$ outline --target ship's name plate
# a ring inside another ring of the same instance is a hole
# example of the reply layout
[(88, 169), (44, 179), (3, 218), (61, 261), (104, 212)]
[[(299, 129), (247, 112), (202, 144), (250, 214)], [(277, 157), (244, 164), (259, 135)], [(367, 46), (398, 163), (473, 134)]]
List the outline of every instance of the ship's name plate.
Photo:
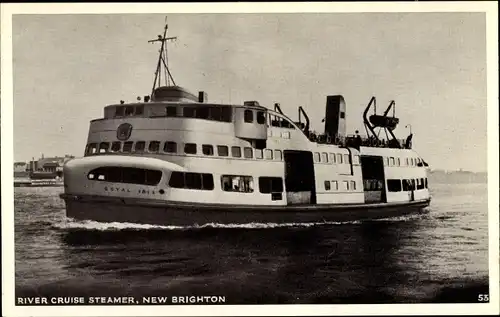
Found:
[(105, 186), (104, 189), (104, 191), (109, 192), (117, 192), (130, 193), (134, 193), (142, 195), (152, 195), (159, 194), (159, 192), (154, 190), (139, 189), (135, 190), (130, 190), (129, 188), (119, 187)]

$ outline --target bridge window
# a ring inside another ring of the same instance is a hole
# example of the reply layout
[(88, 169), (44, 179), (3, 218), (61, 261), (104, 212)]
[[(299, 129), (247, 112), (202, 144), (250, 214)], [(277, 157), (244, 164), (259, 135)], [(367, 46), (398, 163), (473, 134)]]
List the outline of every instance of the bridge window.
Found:
[(244, 121), (247, 123), (252, 123), (253, 121), (253, 111), (248, 109), (244, 111)]
[(222, 145), (218, 145), (217, 148), (218, 156), (225, 157), (229, 156), (228, 155), (228, 146)]
[(255, 155), (256, 159), (263, 159), (263, 150), (261, 149), (255, 149)]
[(135, 115), (142, 115), (144, 112), (144, 105), (138, 105), (140, 106), (136, 106), (135, 109)]
[(389, 192), (399, 192), (402, 190), (401, 181), (402, 180), (396, 179), (388, 179), (387, 182), (387, 187)]
[(200, 106), (202, 107), (197, 107), (195, 111), (196, 118), (203, 119), (209, 119), (209, 108), (205, 106)]
[(209, 156), (213, 156), (214, 154), (214, 150), (212, 145), (207, 144), (203, 144), (202, 147), (202, 153), (205, 155)]
[(102, 181), (118, 183), (124, 183), (144, 185), (154, 186), (159, 184), (162, 176), (162, 172), (157, 170), (144, 169), (128, 167), (113, 167), (100, 167), (93, 170), (88, 173), (88, 179)]
[(320, 153), (318, 152), (314, 152), (313, 157), (315, 163), (320, 162)]
[(333, 164), (337, 163), (336, 162), (335, 154), (333, 153), (329, 153), (329, 161)]
[(356, 190), (356, 182), (354, 181), (350, 181), (350, 189), (352, 190)]
[(265, 159), (268, 160), (273, 160), (273, 151), (270, 149), (265, 149)]
[(335, 155), (337, 156), (337, 160), (336, 160), (338, 164), (342, 164), (343, 162), (342, 158), (342, 154), (338, 153)]
[(259, 177), (259, 189), (260, 193), (278, 193), (283, 192), (283, 183), (282, 178), (278, 177)]
[(125, 116), (132, 116), (134, 113), (134, 106), (126, 106), (125, 109)]
[(119, 152), (121, 149), (121, 142), (117, 141), (115, 141), (114, 143), (113, 141), (111, 148), (111, 152)]
[(193, 107), (183, 107), (183, 116), (187, 118), (195, 118), (196, 114), (195, 113), (195, 108)]
[(128, 153), (130, 153), (132, 151), (133, 143), (132, 141), (126, 141), (128, 142), (124, 142), (123, 148), (123, 152)]
[(331, 181), (331, 186), (332, 190), (337, 191), (338, 191), (339, 187), (338, 189), (338, 181), (334, 180), (335, 181)]
[(169, 182), (169, 186), (173, 188), (180, 188), (202, 190), (214, 190), (214, 183), (212, 174), (203, 173), (183, 172), (179, 172), (175, 171), (171, 173)]
[(260, 124), (264, 124), (266, 123), (266, 119), (265, 112), (261, 111), (257, 111), (257, 123)]
[(349, 154), (344, 154), (344, 162), (345, 164), (349, 164), (350, 158)]
[(109, 148), (109, 143), (107, 142), (101, 142), (99, 146), (99, 153), (104, 153), (108, 152)]
[(253, 186), (253, 177), (249, 176), (227, 175), (221, 175), (221, 184), (223, 191), (236, 192), (251, 193), (254, 191)]
[(324, 152), (322, 152), (321, 155), (321, 161), (325, 163), (328, 163), (328, 154)]
[(186, 143), (184, 146), (184, 153), (189, 154), (196, 154), (197, 152), (196, 144), (194, 143)]
[(138, 141), (137, 143), (136, 141), (135, 148), (135, 152), (144, 152), (145, 148), (145, 141)]
[(160, 142), (158, 141), (150, 141), (148, 149), (149, 152), (154, 153), (158, 153), (160, 148)]
[(231, 153), (232, 157), (240, 158), (241, 156), (241, 148), (238, 146), (232, 146), (231, 149)]
[(177, 108), (178, 110), (177, 106), (167, 106), (166, 109), (166, 116), (169, 117), (177, 117)]
[(170, 141), (166, 141), (164, 145), (164, 152), (169, 153), (176, 153), (177, 151), (177, 143), (175, 142)]
[(271, 126), (275, 127), (279, 127), (281, 126), (280, 119), (282, 119), (274, 115), (270, 114), (270, 120)]
[(124, 116), (125, 112), (125, 107), (123, 106), (117, 106), (115, 109), (115, 117), (120, 117)]
[(329, 191), (330, 189), (331, 191), (331, 186), (330, 181), (326, 180), (327, 181), (324, 181), (325, 190)]
[(251, 147), (244, 147), (244, 158), (251, 158), (249, 159), (253, 158), (253, 151)]
[(274, 153), (274, 158), (279, 161), (283, 160), (282, 159), (282, 151), (280, 150), (275, 150)]

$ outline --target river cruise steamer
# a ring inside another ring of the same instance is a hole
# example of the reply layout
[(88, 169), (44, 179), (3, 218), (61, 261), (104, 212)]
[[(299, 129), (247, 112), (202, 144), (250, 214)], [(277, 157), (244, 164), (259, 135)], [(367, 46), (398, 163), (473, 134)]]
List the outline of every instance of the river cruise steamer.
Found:
[(239, 105), (208, 102), (206, 93), (200, 91), (197, 96), (176, 85), (168, 67), (166, 52), (167, 42), (176, 38), (167, 36), (167, 24), (163, 34), (153, 41), (161, 44), (152, 92), (141, 101), (132, 103), (122, 102), (104, 107), (104, 117), (91, 121), (84, 157), (68, 161), (64, 167), (64, 193), (60, 196), (65, 200), (67, 217), (80, 220), (167, 225), (201, 225), (211, 223), (294, 223), (340, 221), (392, 217), (420, 211), (430, 203), (427, 176), (427, 163), (411, 148), (412, 133), (405, 140), (397, 139), (393, 132), (400, 120), (395, 117), (395, 101), (391, 102), (382, 114), (376, 114), (376, 98), (372, 97), (362, 115), (368, 136), (346, 135), (346, 103), (341, 95), (326, 96), (324, 133), (311, 132), (308, 115), (302, 107), (298, 107), (298, 121), (292, 121), (276, 103), (271, 109), (263, 106), (256, 101), (246, 101)]

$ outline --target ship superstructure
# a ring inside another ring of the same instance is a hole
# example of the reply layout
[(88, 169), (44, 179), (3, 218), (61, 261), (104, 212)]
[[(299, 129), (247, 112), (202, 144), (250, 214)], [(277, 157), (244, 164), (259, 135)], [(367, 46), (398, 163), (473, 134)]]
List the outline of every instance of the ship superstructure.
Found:
[[(397, 139), (393, 132), (400, 121), (395, 115), (395, 102), (391, 102), (384, 114), (376, 115), (376, 98), (372, 98), (366, 107), (364, 121), (368, 137), (346, 134), (346, 102), (341, 95), (326, 96), (324, 133), (311, 132), (309, 119), (304, 108), (298, 107), (298, 121), (291, 120), (276, 102), (272, 109), (260, 105), (258, 101), (246, 101), (241, 104), (210, 103), (206, 93), (202, 91), (195, 95), (176, 84), (168, 66), (167, 42), (176, 38), (168, 37), (166, 24), (163, 35), (149, 42), (162, 43), (151, 94), (139, 102), (114, 104), (105, 107), (103, 118), (91, 120), (84, 158), (71, 160), (65, 166), (65, 192), (62, 196), (66, 202), (68, 217), (110, 222), (116, 221), (161, 224), (200, 224), (216, 222), (232, 223), (251, 222), (310, 222), (345, 219), (373, 218), (404, 214), (428, 206), (430, 199), (425, 161), (411, 148), (412, 133), (404, 140)], [(373, 106), (375, 113), (368, 117), (368, 113)], [(166, 83), (161, 86), (161, 77)]]

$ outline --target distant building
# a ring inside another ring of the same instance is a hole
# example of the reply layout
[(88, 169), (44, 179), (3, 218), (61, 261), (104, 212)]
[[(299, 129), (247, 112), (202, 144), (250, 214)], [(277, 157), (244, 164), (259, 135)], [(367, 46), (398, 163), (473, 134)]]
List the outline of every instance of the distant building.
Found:
[(63, 157), (44, 157), (42, 153), (42, 157), (39, 159), (30, 161), (29, 165), (28, 170), (32, 172), (45, 172), (54, 173), (61, 172), (62, 174), (64, 164), (75, 157), (71, 155), (66, 155)]
[(26, 172), (28, 165), (24, 162), (15, 162), (14, 165), (14, 172)]

